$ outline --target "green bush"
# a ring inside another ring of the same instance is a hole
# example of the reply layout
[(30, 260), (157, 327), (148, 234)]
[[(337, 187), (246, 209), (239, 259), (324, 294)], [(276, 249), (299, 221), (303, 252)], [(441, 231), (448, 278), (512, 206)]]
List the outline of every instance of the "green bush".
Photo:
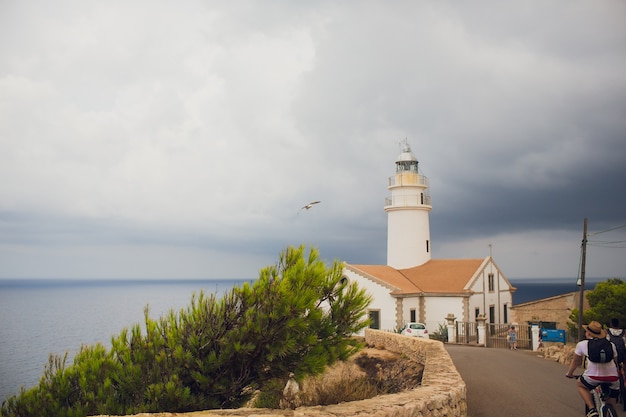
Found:
[(291, 371), (297, 379), (322, 373), (327, 366), (339, 360), (344, 360), (360, 349), (361, 344), (350, 336), (367, 326), (366, 307), (372, 299), (354, 283), (348, 285), (342, 282), (342, 265), (336, 260), (329, 269), (320, 259), (317, 250), (311, 249), (306, 257), (302, 247), (283, 250), (277, 265), (261, 269), (258, 281), (234, 288), (220, 299), (202, 292), (192, 297), (190, 305), (177, 313), (173, 311), (157, 320), (150, 319), (147, 306), (144, 313), (144, 332), (138, 324), (112, 338), (110, 351), (101, 345), (83, 346), (70, 367), (65, 365), (67, 357), (51, 356), (38, 386), (9, 398), (0, 409), (1, 417), (79, 417), (94, 414), (120, 415), (147, 412), (183, 412), (217, 408), (239, 407), (247, 401), (255, 390), (275, 380), (286, 380)]
[(286, 381), (279, 379), (275, 379), (267, 382), (260, 389), (251, 405), (257, 408), (270, 408), (275, 409), (280, 408), (280, 401), (282, 397), (283, 391)]
[[(617, 318), (620, 323), (626, 323), (626, 282), (619, 278), (612, 278), (596, 284), (593, 290), (586, 291), (585, 295), (589, 303), (589, 309), (583, 311), (583, 323), (587, 324), (594, 320), (599, 322), (608, 326), (612, 318)], [(578, 326), (579, 308), (573, 309), (569, 317), (568, 328), (568, 333), (576, 340), (578, 340)]]
[(443, 342), (447, 342), (448, 340), (448, 328), (446, 324), (442, 323), (440, 323), (438, 329), (430, 335), (430, 339), (438, 340)]

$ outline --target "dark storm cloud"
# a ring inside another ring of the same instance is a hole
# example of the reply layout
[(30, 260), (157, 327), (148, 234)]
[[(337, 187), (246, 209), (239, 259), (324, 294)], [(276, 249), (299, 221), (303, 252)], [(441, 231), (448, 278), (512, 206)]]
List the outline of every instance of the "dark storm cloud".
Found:
[[(386, 213), (382, 210), (400, 141), (407, 138), (431, 184), (433, 257), (483, 256), (492, 243), (499, 262), (511, 276), (563, 276), (575, 265), (582, 218), (588, 217), (592, 231), (626, 223), (625, 205), (626, 105), (626, 31), (624, 2), (532, 2), (505, 5), (487, 0), (470, 4), (400, 2), (391, 6), (382, 3), (294, 5), (288, 2), (190, 3), (182, 6), (156, 1), (147, 6), (138, 4), (56, 3), (54, 8), (43, 2), (4, 4), (0, 19), (0, 174), (5, 180), (0, 183), (0, 257), (3, 261), (0, 276), (183, 276), (238, 277), (254, 275), (259, 268), (272, 263), (284, 246), (305, 244), (319, 247), (323, 257), (357, 263), (386, 262)], [(596, 262), (608, 274), (626, 271), (625, 257), (611, 253)], [(297, 216), (300, 207), (313, 199), (323, 203)]]

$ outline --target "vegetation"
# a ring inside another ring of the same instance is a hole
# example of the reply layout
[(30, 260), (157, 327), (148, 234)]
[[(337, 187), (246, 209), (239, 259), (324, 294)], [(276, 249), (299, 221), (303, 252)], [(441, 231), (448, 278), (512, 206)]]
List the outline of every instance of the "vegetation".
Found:
[[(612, 318), (618, 318), (622, 326), (626, 325), (626, 282), (618, 278), (613, 278), (602, 282), (598, 283), (592, 291), (586, 292), (586, 297), (589, 303), (589, 309), (583, 312), (583, 323), (589, 323), (594, 320), (604, 324), (608, 324)], [(574, 335), (578, 335), (578, 319), (579, 309), (573, 309), (569, 317), (571, 322), (568, 325), (570, 334)]]
[(447, 324), (443, 323), (439, 323), (439, 326), (437, 330), (430, 334), (430, 338), (436, 340), (438, 340), (444, 342), (448, 342), (448, 329)]
[(262, 269), (258, 281), (234, 288), (220, 299), (203, 293), (193, 296), (190, 305), (177, 313), (173, 311), (157, 320), (152, 320), (146, 307), (144, 332), (138, 324), (112, 338), (110, 350), (101, 345), (84, 346), (76, 356), (71, 366), (66, 366), (66, 358), (52, 355), (38, 386), (10, 398), (0, 407), (0, 416), (7, 417), (74, 417), (98, 414), (130, 414), (161, 411), (180, 412), (219, 408), (239, 407), (247, 401), (255, 390), (279, 381), (285, 382), (292, 371), (299, 381), (305, 376), (321, 374), (329, 364), (346, 359), (362, 347), (358, 341), (350, 336), (367, 326), (366, 308), (372, 299), (354, 283), (348, 284), (342, 280), (342, 264), (336, 260), (329, 269), (320, 259), (317, 250), (311, 249), (306, 257), (302, 247), (283, 250), (276, 265)]
[(371, 398), (380, 395), (385, 395), (412, 389), (421, 384), (424, 367), (402, 354), (381, 351), (372, 348), (361, 352), (351, 358), (346, 362), (338, 363), (321, 375), (306, 378), (300, 386), (300, 390), (292, 399), (283, 398), (284, 383), (275, 384), (265, 388), (254, 398), (253, 406), (268, 408), (293, 408), (299, 406), (307, 406), (328, 405)]

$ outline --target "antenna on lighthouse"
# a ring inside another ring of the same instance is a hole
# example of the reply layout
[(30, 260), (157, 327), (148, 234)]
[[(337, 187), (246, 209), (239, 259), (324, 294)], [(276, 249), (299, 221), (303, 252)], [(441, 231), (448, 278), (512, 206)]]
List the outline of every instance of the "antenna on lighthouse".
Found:
[(400, 152), (404, 152), (407, 147), (409, 147), (408, 142), (408, 138), (404, 137), (406, 138), (398, 140), (398, 147), (400, 151)]

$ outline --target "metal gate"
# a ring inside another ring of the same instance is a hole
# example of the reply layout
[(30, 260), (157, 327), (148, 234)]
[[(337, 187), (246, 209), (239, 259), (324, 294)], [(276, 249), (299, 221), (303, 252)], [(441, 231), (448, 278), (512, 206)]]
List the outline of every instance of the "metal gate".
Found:
[(455, 322), (456, 326), (455, 330), (456, 334), (456, 343), (478, 343), (478, 339), (477, 322)]
[[(498, 348), (509, 348), (509, 343), (507, 339), (508, 331), (511, 325), (509, 324), (487, 324), (487, 347)], [(531, 349), (532, 345), (531, 326), (523, 324), (521, 325), (515, 325), (515, 329), (517, 336), (517, 349)]]

